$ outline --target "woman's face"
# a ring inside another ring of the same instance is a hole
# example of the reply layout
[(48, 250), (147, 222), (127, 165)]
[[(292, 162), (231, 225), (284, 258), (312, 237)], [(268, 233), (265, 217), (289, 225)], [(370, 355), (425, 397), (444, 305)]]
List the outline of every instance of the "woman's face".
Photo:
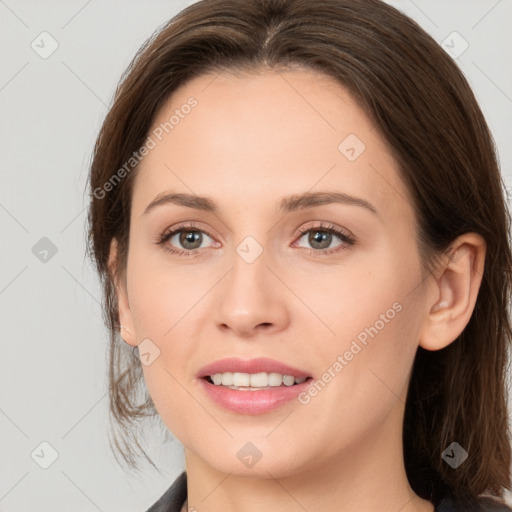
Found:
[[(121, 302), (121, 324), (130, 326), (140, 350), (148, 389), (162, 420), (193, 456), (224, 473), (280, 477), (350, 459), (370, 449), (373, 457), (392, 446), (400, 450), (403, 412), (412, 363), (421, 337), (421, 326), (428, 309), (415, 237), (416, 229), (410, 198), (385, 141), (348, 93), (331, 79), (305, 69), (278, 73), (269, 71), (237, 77), (227, 73), (199, 77), (176, 92), (160, 111), (149, 135), (152, 139), (134, 182), (127, 270), (127, 303)], [(209, 383), (203, 374), (221, 373), (216, 382), (230, 383), (229, 373), (237, 373), (235, 385), (262, 385), (266, 390), (237, 390)], [(278, 380), (286, 373), (310, 379), (294, 387)], [(240, 360), (214, 369), (205, 366), (229, 358)], [(258, 358), (272, 359), (274, 364), (242, 366)], [(171, 194), (191, 196), (184, 201), (172, 201)], [(173, 228), (184, 230), (165, 238)]]

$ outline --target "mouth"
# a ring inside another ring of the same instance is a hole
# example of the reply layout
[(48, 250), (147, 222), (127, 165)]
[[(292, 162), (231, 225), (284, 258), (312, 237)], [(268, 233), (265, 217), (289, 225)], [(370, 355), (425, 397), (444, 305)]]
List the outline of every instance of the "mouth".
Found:
[(289, 403), (293, 403), (301, 393), (303, 393), (310, 384), (312, 377), (298, 377), (288, 374), (282, 374), (275, 372), (260, 372), (253, 374), (238, 372), (218, 372), (211, 375), (207, 375), (199, 379), (202, 389), (206, 396), (218, 406), (232, 413), (247, 415), (259, 415), (269, 413)]
[(309, 386), (313, 377), (310, 372), (296, 368), (269, 358), (259, 358), (247, 360), (236, 358), (227, 358), (210, 363), (201, 369), (196, 376), (201, 384), (201, 388), (208, 398), (224, 409), (233, 413), (248, 415), (257, 415), (271, 412), (291, 402)]
[(281, 387), (290, 387), (298, 385), (312, 379), (310, 376), (304, 377), (297, 377), (293, 375), (274, 372), (242, 373), (243, 372), (220, 372), (202, 377), (206, 381), (213, 385), (230, 389), (244, 391), (251, 391), (266, 390)]
[(230, 387), (232, 389), (269, 389), (284, 386), (288, 387), (300, 384), (313, 377), (309, 372), (288, 365), (273, 359), (261, 357), (248, 360), (236, 358), (228, 358), (216, 361), (207, 365), (200, 370), (196, 376), (203, 379), (216, 386)]

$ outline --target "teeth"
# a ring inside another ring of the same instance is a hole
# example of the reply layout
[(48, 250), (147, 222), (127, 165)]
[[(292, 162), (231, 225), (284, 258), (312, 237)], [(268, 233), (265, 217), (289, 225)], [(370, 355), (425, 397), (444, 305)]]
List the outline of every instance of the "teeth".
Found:
[(211, 375), (210, 377), (215, 385), (221, 385), (231, 387), (232, 389), (243, 388), (260, 388), (277, 387), (283, 385), (290, 386), (304, 382), (307, 378), (297, 378), (291, 375), (285, 375), (273, 372), (262, 372), (253, 374), (236, 372), (225, 372)]
[(221, 373), (217, 374), (216, 375), (220, 376), (221, 382), (222, 385), (229, 386), (234, 384), (233, 377), (234, 376), (233, 373), (226, 373), (220, 374)]
[(233, 376), (233, 385), (237, 387), (248, 387), (250, 384), (250, 375), (245, 373), (234, 373)]
[(252, 374), (250, 375), (249, 384), (252, 387), (264, 387), (268, 385), (268, 377), (266, 373), (262, 372), (263, 373)]
[(294, 384), (295, 382), (295, 378), (292, 376), (288, 375), (284, 375), (283, 378), (283, 384), (287, 385), (285, 386), (290, 386)]

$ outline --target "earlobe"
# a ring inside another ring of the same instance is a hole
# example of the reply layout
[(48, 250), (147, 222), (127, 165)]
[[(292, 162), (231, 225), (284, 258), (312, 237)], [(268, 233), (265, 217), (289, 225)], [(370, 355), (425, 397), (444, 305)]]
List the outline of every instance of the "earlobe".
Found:
[(110, 274), (115, 286), (118, 308), (118, 313), (120, 325), (120, 336), (126, 343), (132, 346), (137, 346), (135, 331), (131, 312), (128, 300), (126, 281), (122, 273), (118, 271), (118, 247), (117, 240), (113, 239), (111, 243), (108, 263)]
[(457, 339), (469, 322), (475, 306), (483, 274), (486, 248), (485, 240), (479, 235), (475, 233), (467, 233), (457, 238), (452, 245), (452, 250), (446, 260), (438, 271), (438, 276), (435, 280), (433, 289), (428, 295), (426, 318), (420, 336), (419, 345), (424, 349), (433, 351), (443, 349)]
[(128, 326), (120, 325), (120, 334), (122, 339), (128, 344), (133, 346), (133, 342), (130, 341), (133, 339), (133, 335), (131, 330)]

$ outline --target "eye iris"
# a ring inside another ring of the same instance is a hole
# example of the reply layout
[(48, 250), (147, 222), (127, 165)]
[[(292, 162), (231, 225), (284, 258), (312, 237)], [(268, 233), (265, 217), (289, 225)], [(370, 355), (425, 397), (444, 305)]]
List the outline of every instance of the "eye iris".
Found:
[(321, 243), (327, 241), (326, 245), (325, 242), (322, 247), (318, 247), (316, 248), (323, 249), (324, 249), (328, 247), (330, 243), (330, 237), (332, 236), (331, 234), (327, 232), (317, 231), (311, 231), (309, 237), (309, 243), (314, 247), (317, 242), (321, 244)]
[[(200, 247), (202, 239), (202, 234), (197, 231), (181, 231), (179, 239), (180, 243), (184, 247), (188, 249), (195, 249)], [(188, 243), (194, 243), (195, 241), (196, 245), (192, 247), (185, 245)], [(197, 244), (198, 239), (199, 243)]]

